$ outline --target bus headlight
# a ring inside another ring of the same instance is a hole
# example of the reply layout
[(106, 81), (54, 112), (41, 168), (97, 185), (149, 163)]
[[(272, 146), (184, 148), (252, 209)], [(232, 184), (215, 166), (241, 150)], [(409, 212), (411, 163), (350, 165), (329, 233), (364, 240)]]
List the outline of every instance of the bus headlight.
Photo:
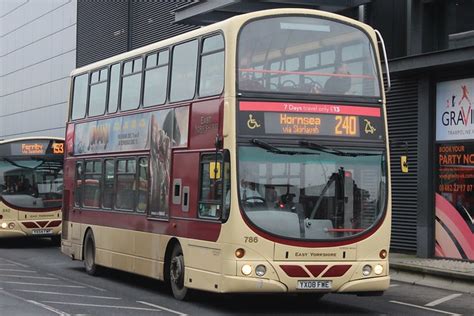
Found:
[(263, 277), (266, 273), (266, 267), (263, 265), (258, 265), (255, 269), (255, 274), (260, 277)]
[(246, 264), (242, 266), (241, 270), (242, 274), (246, 275), (247, 276), (251, 274), (252, 272), (252, 267), (250, 265)]
[(14, 229), (15, 227), (15, 223), (11, 222), (13, 223), (9, 223), (8, 226), (9, 229)]
[(376, 265), (375, 265), (374, 269), (374, 273), (377, 275), (379, 275), (383, 273), (383, 269), (384, 270), (382, 265), (378, 264)]
[(372, 267), (369, 265), (365, 265), (362, 270), (362, 274), (365, 276), (371, 275), (370, 274), (372, 271)]
[(7, 223), (2, 223), (1, 226), (1, 228), (6, 229), (7, 227)]

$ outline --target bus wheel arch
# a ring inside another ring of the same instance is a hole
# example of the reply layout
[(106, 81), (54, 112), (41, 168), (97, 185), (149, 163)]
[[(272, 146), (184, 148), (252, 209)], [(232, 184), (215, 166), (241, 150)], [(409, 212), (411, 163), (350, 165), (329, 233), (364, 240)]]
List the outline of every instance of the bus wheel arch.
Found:
[(84, 262), (84, 266), (87, 273), (94, 276), (99, 275), (100, 267), (96, 263), (96, 251), (94, 234), (90, 226), (86, 231), (84, 236), (83, 245), (82, 258)]
[(168, 284), (174, 297), (179, 300), (184, 300), (188, 298), (189, 291), (187, 287), (184, 285), (185, 281), (185, 263), (184, 256), (181, 245), (178, 240), (174, 239), (169, 244), (167, 248), (166, 255), (166, 261), (164, 278), (166, 283)]

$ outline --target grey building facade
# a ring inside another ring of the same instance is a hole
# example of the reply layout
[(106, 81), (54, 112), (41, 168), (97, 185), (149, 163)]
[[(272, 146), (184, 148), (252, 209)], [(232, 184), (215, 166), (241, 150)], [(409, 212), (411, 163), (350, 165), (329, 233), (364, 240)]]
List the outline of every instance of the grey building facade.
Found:
[(75, 68), (76, 54), (76, 20), (77, 4), (76, 0), (9, 0), (0, 2), (0, 138), (13, 138), (27, 136), (53, 136), (64, 137), (69, 85), (69, 74)]

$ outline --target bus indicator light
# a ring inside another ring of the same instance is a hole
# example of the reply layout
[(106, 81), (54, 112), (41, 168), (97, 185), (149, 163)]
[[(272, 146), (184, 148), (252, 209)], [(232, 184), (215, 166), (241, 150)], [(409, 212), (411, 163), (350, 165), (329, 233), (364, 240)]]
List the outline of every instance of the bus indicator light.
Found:
[(381, 259), (385, 259), (387, 256), (387, 251), (384, 249), (382, 249), (379, 254), (379, 256)]
[(244, 257), (245, 253), (245, 250), (242, 248), (238, 248), (237, 250), (236, 248), (235, 255), (237, 258), (241, 258)]

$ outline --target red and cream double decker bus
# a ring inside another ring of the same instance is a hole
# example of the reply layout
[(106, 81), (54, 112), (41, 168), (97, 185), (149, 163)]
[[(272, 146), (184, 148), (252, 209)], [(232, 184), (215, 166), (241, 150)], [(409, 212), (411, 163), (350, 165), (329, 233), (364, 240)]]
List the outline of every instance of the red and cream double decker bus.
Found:
[(245, 14), (80, 68), (72, 73), (70, 110), (66, 136), (65, 179), (62, 251), (73, 259), (83, 260), (88, 274), (95, 274), (103, 266), (147, 276), (168, 282), (176, 299), (184, 299), (190, 289), (218, 292), (312, 293), (316, 296), (331, 292), (379, 295), (389, 286), (387, 253), (389, 248), (391, 211), (385, 97), (377, 32), (362, 23), (340, 16), (319, 11), (299, 9), (278, 9)]
[(25, 137), (0, 141), (0, 238), (7, 237), (20, 237), (25, 236), (50, 237), (55, 243), (59, 244), (61, 231), (61, 212), (63, 183), (64, 139), (51, 137)]

